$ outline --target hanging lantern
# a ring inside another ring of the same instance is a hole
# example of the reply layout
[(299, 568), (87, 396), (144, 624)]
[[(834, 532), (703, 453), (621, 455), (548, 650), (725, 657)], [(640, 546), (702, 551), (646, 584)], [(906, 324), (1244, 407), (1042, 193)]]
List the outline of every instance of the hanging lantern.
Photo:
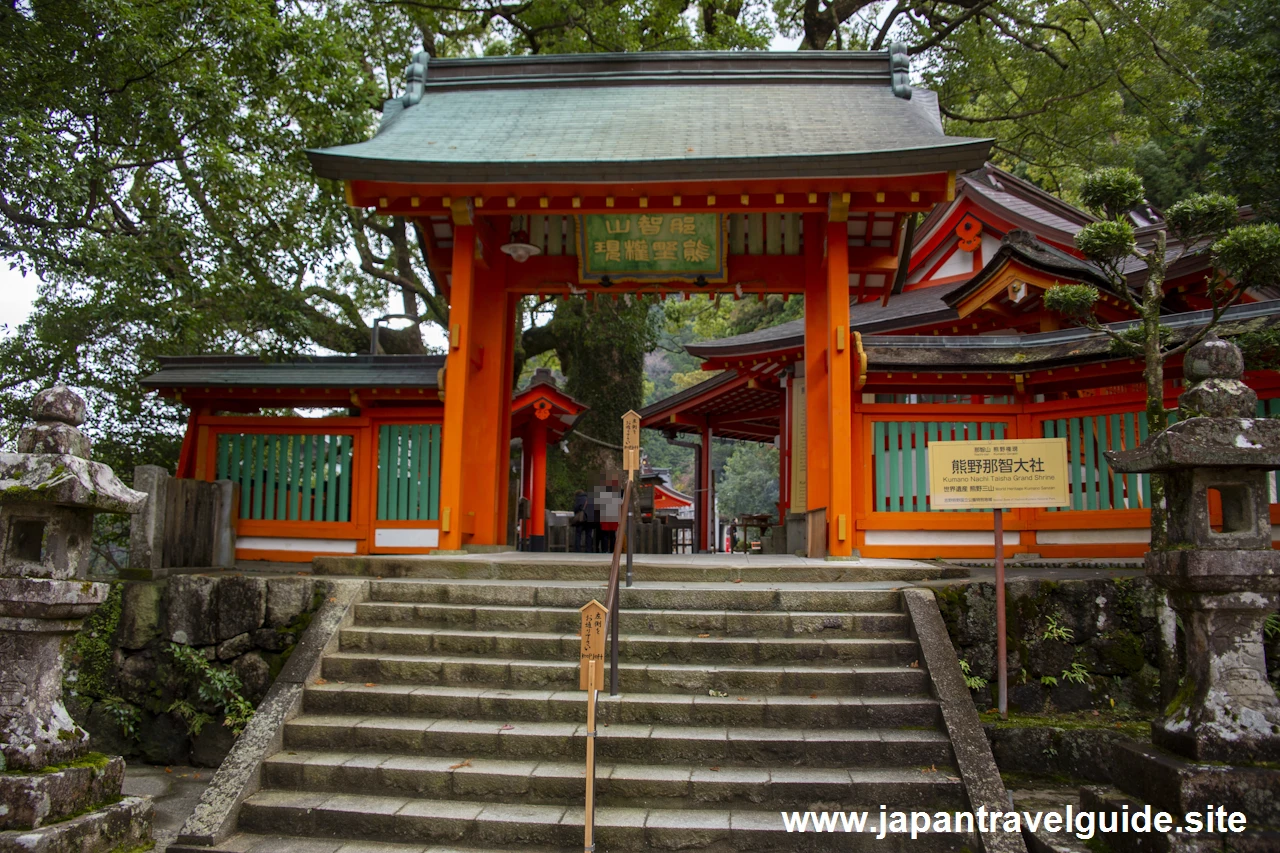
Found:
[(523, 263), (531, 257), (542, 253), (541, 248), (529, 242), (529, 234), (526, 229), (517, 227), (518, 222), (522, 224), (522, 217), (513, 217), (511, 237), (509, 242), (504, 244), (500, 247), (501, 251), (507, 254), (517, 263)]

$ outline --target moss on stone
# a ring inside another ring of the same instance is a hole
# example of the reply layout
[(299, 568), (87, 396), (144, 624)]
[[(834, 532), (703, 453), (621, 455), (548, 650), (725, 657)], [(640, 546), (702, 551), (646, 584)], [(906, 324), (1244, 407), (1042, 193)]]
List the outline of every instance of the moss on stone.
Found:
[(78, 695), (101, 699), (116, 698), (114, 664), (114, 642), (122, 611), (122, 583), (112, 583), (107, 598), (85, 621), (79, 632), (75, 635), (66, 659), (64, 688), (68, 691)]
[(1121, 629), (1111, 632), (1107, 638), (1109, 642), (1101, 645), (1100, 654), (1103, 660), (1131, 675), (1141, 672), (1145, 663), (1144, 647), (1141, 639), (1128, 630)]
[(91, 752), (74, 760), (34, 770), (10, 771), (0, 771), (0, 775), (18, 776), (29, 775), (46, 775), (60, 772), (71, 769), (82, 768), (89, 768), (99, 772), (105, 771), (113, 757), (101, 753)]
[(1027, 715), (1010, 713), (1008, 720), (983, 716), (983, 722), (992, 723), (997, 730), (1037, 728), (1067, 730), (1083, 730), (1087, 729), (1113, 731), (1138, 740), (1150, 740), (1150, 720), (1144, 717), (1111, 713), (1094, 716), (1092, 712), (1061, 712), (1055, 713)]

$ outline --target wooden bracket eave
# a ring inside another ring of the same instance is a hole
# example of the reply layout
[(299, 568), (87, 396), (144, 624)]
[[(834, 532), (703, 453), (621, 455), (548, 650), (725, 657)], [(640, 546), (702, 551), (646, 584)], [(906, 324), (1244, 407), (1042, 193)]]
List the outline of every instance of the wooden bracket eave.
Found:
[(474, 225), (476, 221), (474, 203), (472, 197), (463, 197), (450, 200), (450, 207), (453, 223), (456, 226)]
[(856, 355), (854, 385), (854, 392), (860, 391), (866, 385), (867, 377), (868, 357), (863, 345), (861, 332), (857, 331), (853, 332), (854, 351)]
[(846, 222), (848, 218), (848, 214), (851, 194), (847, 192), (834, 192), (829, 194), (828, 205), (828, 220), (831, 222)]

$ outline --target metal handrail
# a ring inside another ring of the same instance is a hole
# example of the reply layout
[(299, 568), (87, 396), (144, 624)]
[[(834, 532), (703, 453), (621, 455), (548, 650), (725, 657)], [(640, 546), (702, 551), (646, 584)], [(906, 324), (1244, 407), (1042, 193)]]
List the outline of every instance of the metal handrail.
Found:
[[(616, 538), (612, 556), (605, 607), (605, 631), (610, 637), (610, 691), (612, 696), (619, 696), (618, 639), (619, 592), (621, 553), (624, 539), (628, 541), (628, 557), (631, 550), (630, 537), (632, 533), (628, 520), (633, 488), (633, 483), (629, 478), (624, 489), (619, 522), (619, 534)], [(595, 753), (597, 689), (595, 683), (595, 666), (588, 663), (587, 684), (588, 691), (586, 785), (584, 820), (584, 853), (595, 853)]]
[(628, 525), (630, 503), (633, 493), (633, 482), (628, 480), (624, 489), (622, 504), (619, 519), (619, 534), (616, 538), (611, 562), (606, 601), (606, 631), (610, 637), (610, 695), (615, 696), (619, 695), (618, 647), (619, 643), (619, 590), (622, 549), (624, 541), (631, 532)]

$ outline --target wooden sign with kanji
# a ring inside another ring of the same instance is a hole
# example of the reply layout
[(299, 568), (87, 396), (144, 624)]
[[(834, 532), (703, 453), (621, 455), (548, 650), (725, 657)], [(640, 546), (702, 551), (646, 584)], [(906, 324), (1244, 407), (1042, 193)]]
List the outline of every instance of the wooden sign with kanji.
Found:
[(640, 415), (634, 411), (629, 411), (622, 416), (623, 426), (623, 468), (630, 473), (638, 471), (640, 467)]
[(580, 609), (581, 622), (580, 669), (580, 689), (588, 689), (588, 667), (594, 668), (595, 672), (594, 684), (597, 690), (603, 687), (606, 608), (598, 601), (593, 599)]

